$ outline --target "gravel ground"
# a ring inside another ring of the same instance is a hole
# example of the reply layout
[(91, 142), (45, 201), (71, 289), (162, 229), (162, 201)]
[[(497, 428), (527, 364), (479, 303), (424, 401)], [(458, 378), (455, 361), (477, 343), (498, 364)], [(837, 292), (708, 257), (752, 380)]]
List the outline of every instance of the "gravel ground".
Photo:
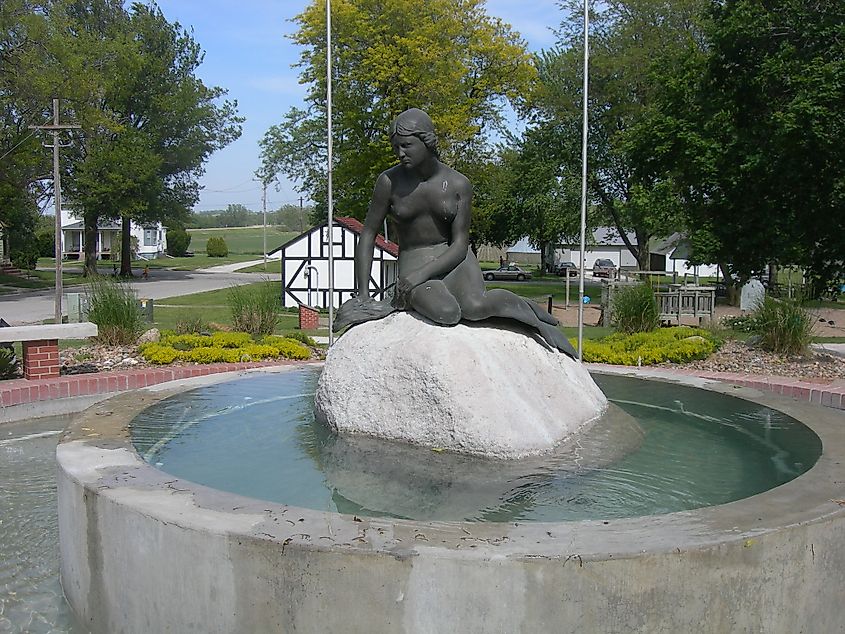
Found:
[[(845, 358), (823, 353), (813, 352), (806, 356), (788, 357), (767, 352), (755, 347), (751, 347), (742, 342), (730, 340), (723, 344), (720, 350), (711, 355), (706, 359), (682, 365), (686, 369), (717, 372), (744, 373), (759, 375), (791, 377), (809, 381), (828, 382), (838, 379), (845, 379)], [(668, 368), (679, 366), (669, 363), (656, 366)]]

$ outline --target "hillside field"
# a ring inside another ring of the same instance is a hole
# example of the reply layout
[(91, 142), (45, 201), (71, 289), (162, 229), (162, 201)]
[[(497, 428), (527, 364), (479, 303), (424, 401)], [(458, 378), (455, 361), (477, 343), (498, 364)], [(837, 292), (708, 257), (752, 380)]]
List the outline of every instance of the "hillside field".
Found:
[[(230, 253), (262, 255), (263, 237), (263, 228), (259, 227), (214, 228), (210, 229), (187, 229), (191, 237), (190, 250), (197, 254), (205, 252), (206, 243), (209, 237), (214, 236), (224, 237)], [(269, 252), (287, 242), (298, 234), (294, 232), (279, 231), (277, 227), (267, 225), (267, 248)]]

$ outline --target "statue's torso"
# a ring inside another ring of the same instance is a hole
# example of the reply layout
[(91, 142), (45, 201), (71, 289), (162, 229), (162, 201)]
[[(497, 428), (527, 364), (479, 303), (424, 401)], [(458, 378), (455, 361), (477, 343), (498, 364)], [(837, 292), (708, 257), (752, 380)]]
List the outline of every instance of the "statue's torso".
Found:
[(430, 246), (440, 243), (449, 243), (451, 239), (451, 225), (457, 213), (461, 201), (468, 201), (467, 182), (465, 177), (448, 167), (443, 167), (428, 180), (421, 180), (399, 168), (391, 174), (392, 187), (390, 201), (390, 214), (396, 223), (399, 234), (399, 243), (403, 250)]

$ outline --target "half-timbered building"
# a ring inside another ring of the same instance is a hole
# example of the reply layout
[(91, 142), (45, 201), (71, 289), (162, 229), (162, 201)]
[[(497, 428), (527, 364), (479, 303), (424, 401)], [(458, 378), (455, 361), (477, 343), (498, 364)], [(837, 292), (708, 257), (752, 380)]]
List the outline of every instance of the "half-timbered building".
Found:
[[(281, 259), (282, 299), (284, 307), (294, 307), (301, 305), (323, 308), (328, 306), (328, 262), (330, 241), (334, 260), (334, 291), (333, 304), (335, 308), (352, 297), (355, 291), (354, 254), (363, 226), (361, 222), (351, 217), (335, 217), (333, 225), (333, 235), (329, 241), (327, 221), (309, 230), (270, 252), (268, 256)], [(369, 292), (375, 299), (383, 299), (396, 282), (398, 245), (378, 235), (375, 242)]]

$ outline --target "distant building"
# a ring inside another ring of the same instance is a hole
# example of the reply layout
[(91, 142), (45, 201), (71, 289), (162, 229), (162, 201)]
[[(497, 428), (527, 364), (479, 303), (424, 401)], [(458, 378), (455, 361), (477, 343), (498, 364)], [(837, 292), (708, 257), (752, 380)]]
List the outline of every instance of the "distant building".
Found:
[[(135, 238), (134, 242), (138, 245), (134, 254), (139, 258), (150, 259), (164, 256), (167, 248), (166, 233), (168, 229), (160, 223), (141, 225), (130, 222), (130, 235)], [(69, 209), (62, 209), (62, 247), (63, 259), (72, 260), (84, 260), (84, 224), (82, 220), (77, 218), (73, 210)], [(97, 259), (104, 260), (110, 260), (114, 251), (119, 250), (121, 235), (121, 224), (117, 222), (99, 222), (97, 229)]]
[[(282, 296), (283, 307), (295, 307), (302, 304), (323, 309), (328, 306), (328, 269), (329, 241), (327, 221), (320, 225), (308, 230), (269, 253), (268, 257), (281, 260)], [(354, 254), (363, 225), (358, 220), (348, 217), (335, 217), (331, 242), (334, 265), (334, 291), (333, 304), (335, 308), (352, 297), (355, 291)], [(370, 277), (369, 294), (383, 300), (396, 283), (399, 246), (378, 234), (374, 247), (374, 254)]]

